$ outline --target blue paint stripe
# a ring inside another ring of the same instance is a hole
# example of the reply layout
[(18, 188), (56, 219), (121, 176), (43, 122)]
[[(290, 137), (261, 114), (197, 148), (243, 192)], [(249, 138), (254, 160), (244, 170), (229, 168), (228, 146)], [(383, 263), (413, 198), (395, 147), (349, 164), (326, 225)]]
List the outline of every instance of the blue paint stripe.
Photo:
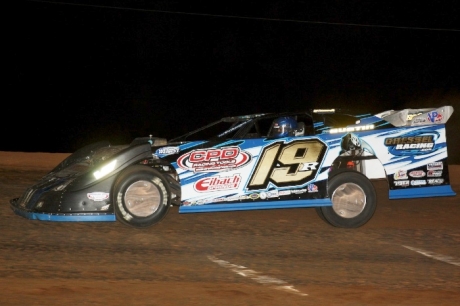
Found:
[(274, 209), (293, 208), (303, 208), (325, 206), (332, 206), (332, 203), (329, 198), (325, 199), (321, 199), (299, 200), (291, 201), (293, 200), (271, 202), (267, 201), (263, 201), (246, 203), (220, 204), (207, 204), (203, 205), (183, 206), (179, 206), (179, 213), (188, 213), (211, 212), (233, 211), (252, 210)]
[(455, 196), (456, 194), (452, 189), (450, 185), (445, 185), (441, 186), (425, 187), (416, 188), (412, 188), (392, 190), (389, 191), (389, 198), (392, 199), (421, 198), (422, 197), (434, 197), (451, 196)]
[(56, 214), (51, 214), (31, 212), (21, 210), (13, 206), (13, 210), (16, 214), (31, 220), (49, 221), (64, 222), (68, 221), (69, 222), (94, 222), (92, 221), (101, 222), (116, 221), (116, 218), (114, 214), (74, 214), (70, 215)]

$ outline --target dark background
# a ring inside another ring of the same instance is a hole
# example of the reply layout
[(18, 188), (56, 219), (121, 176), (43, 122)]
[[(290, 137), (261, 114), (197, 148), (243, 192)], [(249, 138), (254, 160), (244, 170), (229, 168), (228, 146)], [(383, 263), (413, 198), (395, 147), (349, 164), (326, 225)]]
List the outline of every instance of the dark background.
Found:
[(133, 138), (150, 135), (171, 138), (223, 116), (325, 107), (347, 108), (369, 112), (378, 112), (389, 109), (433, 107), (453, 104), (455, 111), (447, 125), (450, 163), (459, 163), (460, 61), (460, 5), (455, 1), (314, 1), (169, 1), (32, 1), (20, 0), (5, 11), (7, 16), (4, 30), (5, 94), (3, 100), (2, 140), (0, 146), (1, 151), (50, 152), (72, 152), (86, 144), (105, 139), (115, 144), (130, 142)]

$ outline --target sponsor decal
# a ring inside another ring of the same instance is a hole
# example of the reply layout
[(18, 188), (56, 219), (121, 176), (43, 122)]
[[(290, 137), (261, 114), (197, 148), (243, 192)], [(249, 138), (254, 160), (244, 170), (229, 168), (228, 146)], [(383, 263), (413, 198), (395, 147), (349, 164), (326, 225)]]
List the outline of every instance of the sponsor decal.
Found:
[(262, 191), (259, 195), (260, 199), (264, 200), (265, 199), (267, 198), (267, 193), (263, 192)]
[(179, 157), (177, 163), (180, 168), (196, 172), (217, 172), (235, 170), (249, 163), (251, 159), (251, 155), (247, 152), (243, 151), (238, 147), (225, 147), (223, 148), (211, 148), (192, 151)]
[(309, 184), (307, 187), (307, 189), (309, 193), (318, 192), (318, 188), (317, 185), (313, 184)]
[(404, 136), (385, 138), (384, 143), (385, 146), (389, 147), (389, 152), (394, 155), (405, 155), (422, 154), (426, 154), (432, 152), (435, 148), (435, 140), (438, 134), (432, 131), (415, 131)]
[(179, 147), (164, 147), (156, 150), (155, 154), (159, 154), (168, 155), (179, 153)]
[(256, 200), (260, 198), (260, 194), (258, 193), (254, 193), (250, 194), (244, 195), (239, 196), (239, 200)]
[(439, 122), (441, 122), (443, 118), (442, 114), (437, 112), (438, 111), (433, 111), (428, 113), (427, 118), (430, 122), (434, 123)]
[(409, 182), (409, 180), (404, 180), (400, 181), (394, 181), (394, 185), (400, 187), (406, 187), (410, 185)]
[(224, 199), (227, 201), (236, 201), (240, 200), (239, 196), (231, 196)]
[(353, 127), (335, 128), (329, 130), (329, 133), (333, 134), (334, 133), (345, 133), (350, 132), (365, 131), (372, 130), (375, 128), (373, 124), (368, 125), (358, 126)]
[(245, 124), (247, 123), (245, 122), (243, 122), (239, 124), (235, 126), (234, 126), (228, 130), (225, 131), (219, 134), (218, 137), (221, 137), (234, 131), (238, 129)]
[(427, 177), (441, 177), (442, 175), (442, 170), (428, 170), (427, 173)]
[(394, 180), (399, 180), (408, 179), (407, 172), (406, 170), (398, 170), (398, 171), (394, 173), (393, 178), (394, 176)]
[(387, 146), (395, 146), (397, 150), (406, 149), (430, 148), (434, 147), (434, 139), (433, 135), (426, 135), (424, 136), (406, 137), (402, 137), (386, 138), (384, 144)]
[(92, 200), (98, 202), (96, 201), (101, 201), (105, 200), (109, 198), (109, 193), (101, 192), (94, 192), (90, 193), (87, 193), (87, 195), (88, 199)]
[(111, 204), (106, 204), (108, 205), (105, 205), (101, 207), (101, 211), (107, 211), (109, 208)]
[(207, 203), (211, 203), (220, 202), (219, 198), (209, 198), (211, 199), (206, 199), (202, 202)]
[(209, 177), (198, 180), (194, 185), (194, 189), (199, 192), (208, 192), (226, 190), (237, 189), (241, 181), (241, 176), (238, 174), (234, 174), (233, 176), (229, 176), (225, 177), (217, 176)]
[(410, 172), (409, 171), (409, 175), (410, 177), (419, 178), (424, 177), (426, 175), (424, 171), (420, 170), (415, 170)]
[(279, 193), (278, 190), (271, 190), (267, 192), (267, 196), (268, 198), (272, 198), (279, 197)]
[(396, 145), (395, 149), (398, 150), (418, 149), (425, 150), (430, 150), (434, 147), (434, 143), (420, 143), (416, 144), (400, 144)]
[(306, 193), (307, 191), (307, 189), (305, 188), (303, 189), (297, 189), (291, 190), (291, 193), (294, 194), (299, 194)]
[(427, 180), (428, 184), (433, 185), (439, 185), (444, 183), (444, 179), (440, 178), (435, 178), (437, 179), (429, 179)]
[(419, 124), (428, 122), (427, 121), (427, 119), (422, 117), (420, 118), (415, 118), (413, 121), (414, 124)]
[(423, 114), (420, 112), (418, 113), (408, 114), (407, 117), (407, 121), (411, 121), (413, 118), (414, 117)]
[(427, 166), (427, 170), (442, 170), (443, 168), (443, 163), (441, 162), (435, 162), (431, 163), (428, 163)]
[(409, 183), (413, 186), (427, 185), (426, 184), (426, 180), (413, 180)]
[(288, 195), (292, 194), (291, 193), (291, 191), (289, 190), (281, 190), (283, 191), (279, 191), (279, 196)]

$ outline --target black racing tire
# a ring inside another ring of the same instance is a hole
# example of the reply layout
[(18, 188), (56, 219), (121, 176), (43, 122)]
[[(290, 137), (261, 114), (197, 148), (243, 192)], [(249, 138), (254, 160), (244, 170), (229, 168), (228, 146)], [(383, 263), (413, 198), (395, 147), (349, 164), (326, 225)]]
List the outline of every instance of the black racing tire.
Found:
[(368, 222), (372, 217), (376, 209), (377, 201), (376, 193), (373, 185), (369, 179), (360, 173), (354, 172), (343, 172), (329, 179), (328, 192), (333, 204), (332, 206), (318, 207), (316, 210), (319, 216), (324, 220), (336, 227), (347, 228), (356, 228), (361, 226)]
[(114, 208), (117, 220), (124, 224), (137, 228), (145, 228), (153, 225), (161, 221), (169, 211), (171, 199), (171, 191), (166, 179), (160, 172), (147, 166), (136, 165), (129, 167), (121, 172), (116, 181), (113, 196)]
[(329, 223), (324, 216), (323, 212), (322, 211), (322, 207), (315, 207), (315, 210), (317, 214), (321, 219), (327, 223)]

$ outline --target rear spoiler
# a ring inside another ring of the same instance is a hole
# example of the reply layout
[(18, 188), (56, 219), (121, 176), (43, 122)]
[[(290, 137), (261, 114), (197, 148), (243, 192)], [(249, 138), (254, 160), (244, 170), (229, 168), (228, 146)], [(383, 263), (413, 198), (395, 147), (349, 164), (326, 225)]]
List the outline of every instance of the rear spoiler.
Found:
[(444, 106), (437, 108), (431, 108), (409, 109), (400, 110), (398, 111), (390, 110), (374, 115), (388, 122), (397, 127), (408, 126), (432, 125), (439, 124), (445, 124), (451, 116), (454, 110), (452, 106)]

